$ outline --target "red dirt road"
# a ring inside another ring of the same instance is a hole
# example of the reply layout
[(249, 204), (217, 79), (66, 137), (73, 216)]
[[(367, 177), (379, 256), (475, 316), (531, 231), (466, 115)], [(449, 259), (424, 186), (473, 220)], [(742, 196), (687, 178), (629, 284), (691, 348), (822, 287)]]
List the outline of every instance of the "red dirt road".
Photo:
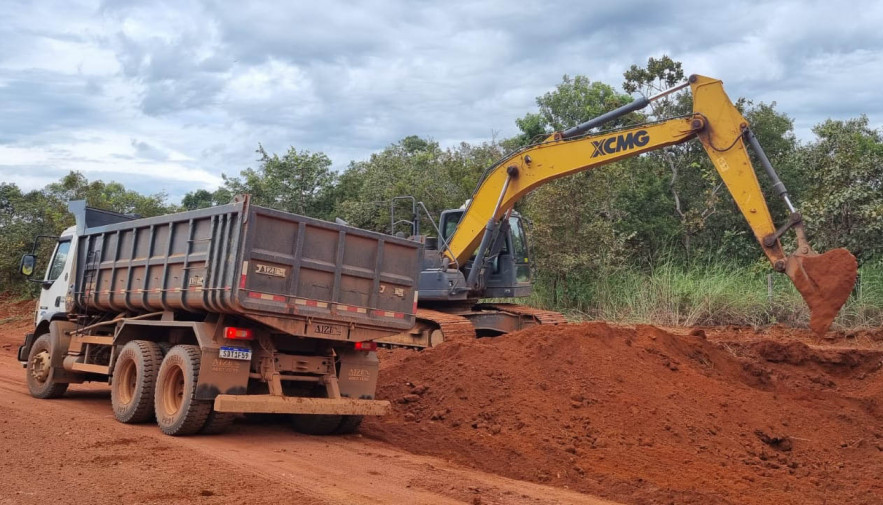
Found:
[(280, 503), (324, 504), (523, 504), (528, 505), (581, 504), (592, 505), (610, 503), (564, 489), (514, 480), (453, 464), (436, 458), (411, 454), (379, 441), (357, 435), (342, 437), (310, 437), (294, 433), (288, 426), (237, 424), (225, 435), (178, 438), (166, 437), (153, 425), (123, 425), (113, 418), (106, 384), (72, 385), (65, 397), (55, 400), (31, 399), (24, 383), (24, 371), (14, 357), (22, 336), (28, 329), (32, 302), (0, 307), (0, 462), (0, 504), (40, 504), (53, 503), (108, 504), (190, 503), (201, 504)]
[(883, 330), (829, 334), (822, 340), (809, 331), (778, 327), (760, 331), (742, 328), (663, 328), (592, 323), (536, 328), (491, 339), (451, 343), (421, 352), (406, 350), (382, 351), (379, 397), (394, 401), (391, 415), (365, 421), (361, 436), (311, 437), (297, 434), (284, 425), (237, 424), (223, 436), (165, 437), (154, 425), (126, 426), (113, 419), (107, 385), (74, 385), (62, 400), (35, 400), (27, 394), (23, 371), (13, 355), (29, 325), (30, 302), (14, 305), (0, 303), (0, 505), (60, 503), (159, 503), (454, 504), (598, 504), (602, 498), (628, 504), (883, 504)]

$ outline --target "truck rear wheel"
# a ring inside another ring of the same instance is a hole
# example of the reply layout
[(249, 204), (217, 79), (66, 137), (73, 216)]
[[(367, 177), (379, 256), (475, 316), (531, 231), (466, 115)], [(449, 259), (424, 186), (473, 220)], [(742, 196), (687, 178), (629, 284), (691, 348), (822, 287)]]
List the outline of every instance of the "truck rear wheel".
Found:
[(295, 430), (302, 433), (312, 435), (329, 435), (336, 432), (341, 423), (343, 416), (339, 415), (313, 414), (294, 414), (292, 417), (292, 423)]
[(236, 416), (236, 413), (224, 412), (219, 412), (212, 410), (208, 416), (204, 426), (200, 430), (200, 434), (219, 434), (225, 432), (233, 422)]
[(27, 367), (27, 383), (30, 394), (35, 398), (44, 399), (56, 398), (62, 396), (68, 388), (68, 383), (59, 383), (54, 380), (54, 370), (51, 365), (51, 346), (50, 333), (39, 336), (33, 344), (29, 353)]
[(334, 432), (336, 434), (351, 434), (357, 432), (363, 420), (363, 416), (357, 415), (345, 415), (347, 416), (342, 416), (343, 418), (338, 426)]
[(157, 373), (162, 361), (162, 353), (159, 345), (154, 342), (142, 340), (134, 340), (124, 346), (116, 360), (112, 378), (111, 397), (114, 415), (119, 422), (132, 424), (145, 422), (151, 419), (154, 414), (153, 407), (155, 386)]
[(162, 361), (157, 379), (154, 400), (155, 413), (159, 427), (166, 435), (187, 435), (195, 433), (205, 426), (207, 418), (213, 408), (211, 402), (197, 399), (195, 397), (200, 367), (201, 352), (197, 345), (179, 345), (170, 349)]

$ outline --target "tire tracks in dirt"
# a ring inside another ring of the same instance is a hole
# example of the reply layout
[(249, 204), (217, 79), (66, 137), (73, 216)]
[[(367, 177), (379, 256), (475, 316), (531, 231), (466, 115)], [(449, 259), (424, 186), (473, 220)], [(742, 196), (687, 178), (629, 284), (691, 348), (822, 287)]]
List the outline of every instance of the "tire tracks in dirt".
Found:
[[(161, 434), (155, 425), (122, 425), (113, 418), (108, 387), (103, 384), (73, 385), (63, 399), (39, 400), (29, 397), (24, 380), (24, 372), (12, 351), (0, 353), (0, 488), (7, 490), (0, 504), (91, 503), (185, 503), (216, 504), (286, 502), (306, 503), (311, 505), (407, 503), (412, 504), (513, 504), (536, 505), (571, 504), (601, 505), (611, 503), (563, 489), (514, 480), (462, 467), (437, 458), (411, 454), (384, 443), (357, 435), (342, 437), (312, 437), (295, 433), (286, 425), (235, 424), (228, 434), (174, 438)], [(13, 335), (2, 335), (3, 342), (15, 342)]]

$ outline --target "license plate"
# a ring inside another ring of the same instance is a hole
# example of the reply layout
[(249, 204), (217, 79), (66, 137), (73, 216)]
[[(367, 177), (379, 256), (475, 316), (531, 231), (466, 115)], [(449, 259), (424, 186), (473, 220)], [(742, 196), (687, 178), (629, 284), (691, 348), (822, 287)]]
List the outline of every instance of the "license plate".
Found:
[(250, 361), (252, 357), (252, 350), (249, 348), (226, 346), (221, 346), (219, 356), (220, 358), (236, 360)]

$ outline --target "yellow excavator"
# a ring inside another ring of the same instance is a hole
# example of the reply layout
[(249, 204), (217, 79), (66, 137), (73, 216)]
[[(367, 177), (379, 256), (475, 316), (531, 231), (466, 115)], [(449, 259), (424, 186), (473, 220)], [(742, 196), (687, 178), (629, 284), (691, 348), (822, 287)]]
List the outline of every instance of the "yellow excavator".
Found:
[[(377, 342), (384, 344), (425, 348), (446, 341), (501, 334), (538, 324), (557, 324), (565, 321), (561, 314), (509, 303), (480, 303), (480, 299), (520, 297), (530, 294), (530, 260), (527, 239), (520, 216), (514, 210), (515, 203), (532, 190), (555, 179), (698, 138), (775, 270), (787, 274), (810, 307), (812, 329), (821, 335), (827, 330), (852, 290), (858, 272), (855, 257), (843, 248), (820, 255), (814, 252), (807, 241), (802, 218), (745, 119), (725, 93), (721, 81), (694, 74), (685, 83), (648, 98), (642, 98), (565, 131), (556, 132), (536, 144), (524, 148), (499, 161), (487, 171), (464, 208), (442, 211), (434, 238), (421, 235), (419, 230), (421, 204), (412, 199), (411, 232), (426, 244), (419, 284), (418, 324), (410, 331)], [(619, 117), (641, 109), (663, 97), (688, 87), (692, 90), (693, 112), (687, 116), (595, 134), (593, 130)], [(787, 222), (775, 227), (746, 148), (750, 145), (790, 212)], [(786, 256), (780, 240), (789, 230), (796, 234), (796, 252)]]

